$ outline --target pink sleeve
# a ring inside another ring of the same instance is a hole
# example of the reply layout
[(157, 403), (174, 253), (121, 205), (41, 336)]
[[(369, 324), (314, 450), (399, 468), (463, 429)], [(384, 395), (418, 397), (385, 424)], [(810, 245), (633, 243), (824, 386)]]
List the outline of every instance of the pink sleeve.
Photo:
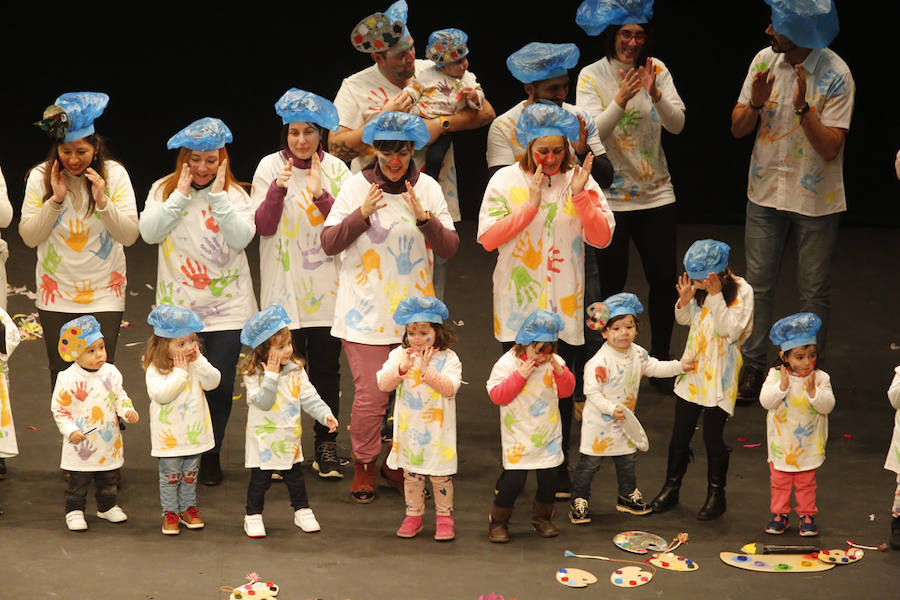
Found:
[(286, 188), (277, 187), (276, 180), (273, 180), (270, 184), (269, 188), (263, 201), (255, 211), (255, 222), (258, 233), (262, 236), (273, 236), (276, 232), (283, 212), (285, 196), (287, 192)]
[(399, 374), (399, 370), (395, 368), (391, 368), (381, 373), (381, 377), (378, 379), (377, 384), (379, 389), (384, 392), (390, 392), (396, 389), (403, 380), (403, 377)]
[(313, 202), (323, 217), (327, 218), (328, 215), (336, 199), (327, 191), (323, 189), (322, 193), (318, 199), (313, 199)]
[(612, 236), (606, 214), (599, 201), (599, 196), (595, 190), (585, 190), (571, 198), (582, 224), (587, 242), (596, 247), (603, 248), (609, 244)]
[(456, 231), (445, 227), (435, 216), (431, 215), (425, 224), (420, 227), (420, 229), (436, 255), (442, 258), (448, 259), (453, 257), (457, 252), (459, 245), (459, 238)]
[(338, 225), (324, 227), (321, 234), (321, 241), (322, 247), (326, 255), (333, 256), (338, 254), (348, 247), (363, 233), (368, 229), (370, 225), (367, 219), (362, 216), (360, 208), (357, 208), (343, 219)]
[(564, 371), (562, 375), (556, 375), (554, 371), (554, 377), (558, 390), (558, 398), (566, 398), (570, 396), (574, 393), (576, 383), (574, 375), (567, 366), (563, 366)]
[(526, 227), (538, 212), (538, 207), (530, 202), (526, 202), (513, 212), (494, 223), (478, 240), (487, 251), (492, 251), (510, 240)]
[(455, 397), (456, 393), (453, 382), (450, 378), (439, 373), (433, 367), (429, 367), (422, 377), (423, 381), (444, 397), (449, 398)]
[(492, 388), (489, 393), (492, 402), (499, 406), (504, 406), (512, 402), (521, 391), (527, 381), (518, 371), (514, 371), (506, 380)]

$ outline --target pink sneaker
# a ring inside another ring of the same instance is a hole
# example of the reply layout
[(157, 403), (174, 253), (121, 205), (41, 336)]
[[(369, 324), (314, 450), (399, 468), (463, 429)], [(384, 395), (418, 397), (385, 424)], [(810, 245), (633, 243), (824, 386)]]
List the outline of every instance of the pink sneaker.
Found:
[(436, 531), (434, 537), (435, 540), (440, 541), (449, 541), (455, 539), (454, 521), (452, 516), (442, 516), (440, 515), (436, 517)]
[(403, 538), (414, 538), (423, 528), (421, 516), (407, 516), (402, 523), (397, 532), (397, 536)]

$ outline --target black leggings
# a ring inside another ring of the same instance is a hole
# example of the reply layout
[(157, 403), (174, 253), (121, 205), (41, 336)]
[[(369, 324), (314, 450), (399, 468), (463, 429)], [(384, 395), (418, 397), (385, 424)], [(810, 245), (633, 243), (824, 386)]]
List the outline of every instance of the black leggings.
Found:
[(718, 407), (704, 407), (678, 397), (676, 401), (674, 424), (670, 444), (670, 451), (688, 451), (701, 411), (703, 415), (703, 437), (708, 457), (719, 457), (727, 454), (728, 448), (724, 441), (723, 434), (725, 423), (729, 417), (728, 413)]
[(210, 412), (214, 436), (215, 445), (211, 452), (217, 453), (221, 451), (226, 428), (232, 408), (236, 368), (241, 348), (240, 335), (240, 330), (224, 330), (226, 331), (202, 332), (197, 335), (203, 345), (205, 356), (212, 365), (220, 371), (221, 377), (219, 386), (213, 390), (205, 392)]
[(545, 469), (527, 470), (503, 470), (497, 480), (495, 492), (495, 505), (505, 508), (512, 508), (516, 499), (524, 487), (529, 472), (535, 472), (537, 479), (537, 490), (535, 496), (535, 501), (548, 504), (554, 502), (559, 466)]
[[(250, 479), (248, 487), (246, 511), (246, 515), (262, 514), (264, 506), (265, 495), (271, 485), (273, 470), (262, 470), (255, 467), (251, 468)], [(304, 508), (309, 508), (309, 505), (301, 463), (299, 462), (294, 464), (290, 470), (279, 471), (282, 475), (288, 490), (291, 504), (295, 511)]]
[[(313, 386), (337, 419), (339, 417), (341, 340), (330, 335), (330, 327), (313, 327), (291, 330), (292, 342), (295, 352), (307, 361), (309, 379)], [(338, 432), (329, 433), (327, 428), (316, 421), (314, 424), (315, 440), (317, 444), (326, 441), (335, 441)]]
[(100, 325), (107, 354), (107, 362), (114, 363), (118, 337), (120, 330), (123, 312), (69, 313), (39, 310), (39, 315), (48, 358), (48, 366), (50, 373), (51, 391), (55, 386), (56, 378), (60, 372), (68, 368), (70, 364), (63, 360), (59, 355), (58, 346), (61, 328), (69, 321), (81, 316), (92, 315)]

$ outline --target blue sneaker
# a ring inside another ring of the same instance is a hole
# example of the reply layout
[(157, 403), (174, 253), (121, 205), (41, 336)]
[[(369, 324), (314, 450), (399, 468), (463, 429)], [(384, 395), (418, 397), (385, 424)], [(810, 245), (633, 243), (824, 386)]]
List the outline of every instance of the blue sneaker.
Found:
[(766, 533), (775, 535), (779, 535), (784, 533), (788, 527), (788, 514), (773, 514), (772, 519), (765, 529)]
[(800, 519), (799, 532), (802, 537), (809, 537), (818, 536), (819, 532), (813, 516), (807, 515), (803, 515)]

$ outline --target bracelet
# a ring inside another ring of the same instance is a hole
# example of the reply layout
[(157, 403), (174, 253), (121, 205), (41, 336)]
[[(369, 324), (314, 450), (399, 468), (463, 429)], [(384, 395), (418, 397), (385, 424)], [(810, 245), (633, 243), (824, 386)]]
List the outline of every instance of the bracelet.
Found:
[(805, 102), (803, 107), (799, 109), (795, 109), (795, 115), (801, 116), (801, 117), (810, 111), (810, 105), (806, 102)]
[(426, 219), (422, 220), (417, 220), (416, 222), (416, 226), (418, 227), (422, 227), (424, 226), (430, 221), (431, 217), (431, 213), (428, 211), (426, 211)]
[(764, 106), (764, 104), (758, 105), (759, 106), (751, 104), (753, 103), (748, 103), (748, 106), (752, 109), (757, 111), (761, 110)]

